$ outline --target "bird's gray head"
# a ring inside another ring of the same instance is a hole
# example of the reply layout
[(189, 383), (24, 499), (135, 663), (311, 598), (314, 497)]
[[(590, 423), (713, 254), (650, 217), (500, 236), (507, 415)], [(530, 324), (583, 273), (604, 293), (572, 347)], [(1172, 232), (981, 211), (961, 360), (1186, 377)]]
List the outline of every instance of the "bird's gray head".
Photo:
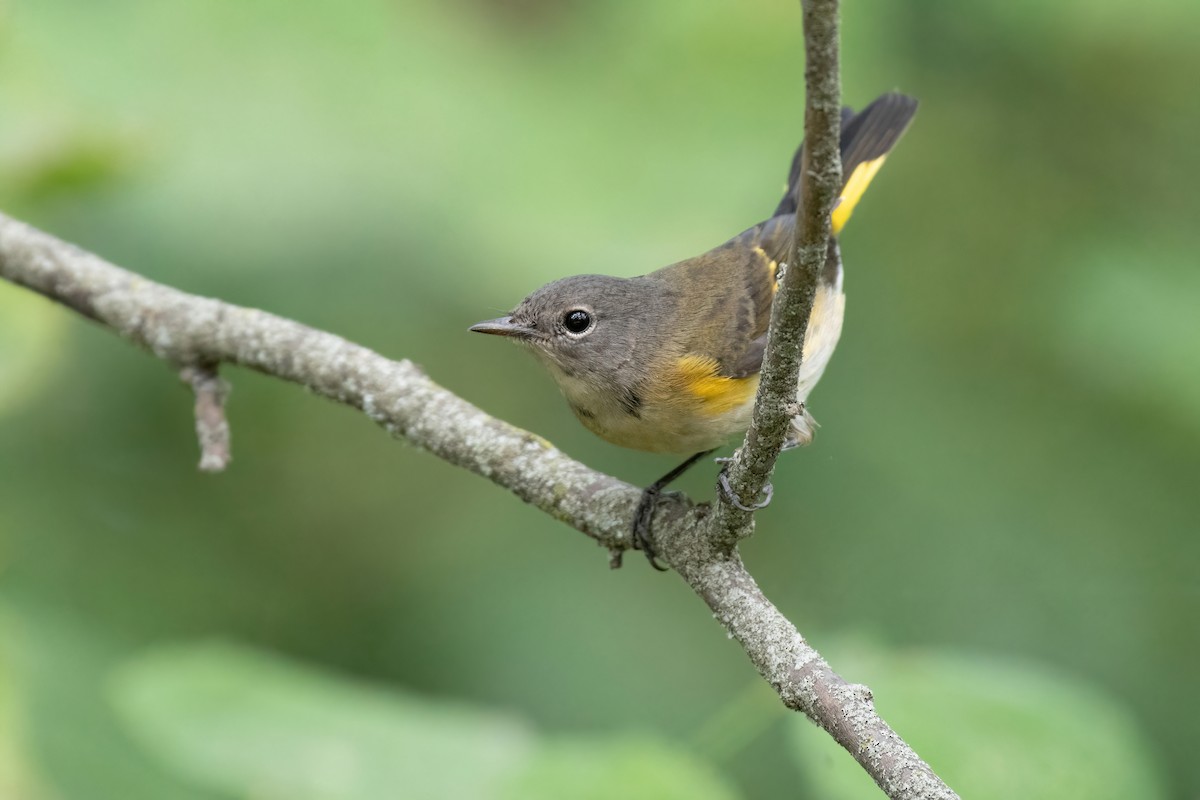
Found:
[(606, 386), (627, 384), (631, 376), (637, 375), (638, 341), (649, 346), (664, 300), (655, 282), (644, 278), (627, 279), (598, 275), (582, 275), (562, 279), (545, 285), (524, 299), (510, 315), (476, 324), (470, 330), (483, 333), (507, 336), (529, 347), (546, 365), (563, 388), (565, 381), (580, 381), (600, 389)]

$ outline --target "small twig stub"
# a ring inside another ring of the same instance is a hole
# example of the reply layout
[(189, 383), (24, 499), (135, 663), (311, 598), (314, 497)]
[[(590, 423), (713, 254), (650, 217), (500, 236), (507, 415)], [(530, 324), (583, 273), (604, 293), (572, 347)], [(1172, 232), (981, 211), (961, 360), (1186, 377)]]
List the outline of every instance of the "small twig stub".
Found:
[(215, 364), (188, 365), (180, 370), (180, 378), (192, 387), (195, 397), (194, 407), (195, 427), (201, 453), (198, 469), (207, 472), (221, 472), (228, 466), (231, 460), (231, 433), (225, 412), (225, 404), (230, 388), (229, 383), (220, 378)]

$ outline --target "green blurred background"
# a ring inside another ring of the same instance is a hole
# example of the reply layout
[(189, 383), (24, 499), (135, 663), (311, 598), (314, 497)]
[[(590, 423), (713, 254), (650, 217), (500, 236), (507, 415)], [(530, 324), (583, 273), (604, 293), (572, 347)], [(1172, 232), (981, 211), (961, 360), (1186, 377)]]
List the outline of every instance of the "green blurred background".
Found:
[[(1193, 2), (857, 0), (844, 8), (843, 89), (854, 106), (896, 87), (922, 99), (921, 113), (843, 235), (850, 305), (840, 350), (811, 404), (823, 427), (812, 447), (785, 457), (745, 559), (768, 593), (849, 678), (872, 684), (881, 710), (963, 793), (978, 797), (1198, 797), (1196, 689), (1200, 502), (1200, 204), (1196, 199), (1200, 6)], [(43, 299), (0, 285), (0, 796), (7, 798), (714, 797), (870, 797), (852, 763), (787, 716), (685, 585), (633, 559), (617, 573), (590, 542), (486, 482), (391, 440), (362, 417), (269, 379), (231, 368), (235, 464), (222, 476), (197, 474), (189, 394), (164, 365)], [(532, 358), (465, 330), (552, 278), (581, 271), (633, 275), (708, 249), (772, 209), (803, 122), (798, 2), (483, 0), (178, 0), (10, 0), (0, 4), (0, 209), (160, 281), (299, 319), (424, 366), (435, 379), (492, 413), (535, 431), (585, 463), (641, 485), (672, 466), (669, 459), (621, 451), (583, 431)], [(682, 485), (699, 499), (711, 496), (712, 470), (696, 470)]]

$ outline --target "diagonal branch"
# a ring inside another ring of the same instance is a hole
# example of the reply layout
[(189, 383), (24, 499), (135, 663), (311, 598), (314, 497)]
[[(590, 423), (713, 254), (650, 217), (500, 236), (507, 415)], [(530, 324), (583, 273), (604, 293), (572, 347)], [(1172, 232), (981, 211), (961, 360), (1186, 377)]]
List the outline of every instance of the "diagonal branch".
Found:
[[(432, 381), (409, 361), (393, 361), (341, 338), (268, 313), (185, 293), (130, 272), (0, 213), (0, 276), (63, 304), (109, 328), (175, 366), (237, 364), (304, 386), (316, 393), (360, 410), (393, 435), (486, 478), (614, 551), (629, 548), (629, 523), (640, 497), (640, 490), (570, 459), (542, 438), (489, 416)], [(673, 494), (663, 499), (656, 521), (660, 554), (699, 594), (788, 707), (803, 712), (840, 742), (893, 799), (957, 797), (875, 712), (867, 688), (845, 683), (804, 639), (794, 626), (766, 599), (733, 550), (717, 546), (707, 532), (708, 508)]]
[(670, 561), (708, 605), (730, 635), (742, 645), (761, 676), (775, 689), (786, 707), (805, 714), (845, 748), (890, 798), (954, 800), (958, 797), (875, 711), (872, 693), (866, 685), (847, 683), (764, 595), (735, 552), (731, 555), (683, 565)]
[(489, 416), (432, 381), (409, 360), (394, 361), (334, 335), (262, 311), (188, 294), (130, 272), (0, 213), (0, 276), (51, 298), (108, 327), (174, 366), (236, 364), (304, 386), (313, 392), (361, 410), (393, 435), (514, 491), (519, 497), (613, 549), (629, 545), (628, 525), (641, 491), (570, 459), (541, 438)]

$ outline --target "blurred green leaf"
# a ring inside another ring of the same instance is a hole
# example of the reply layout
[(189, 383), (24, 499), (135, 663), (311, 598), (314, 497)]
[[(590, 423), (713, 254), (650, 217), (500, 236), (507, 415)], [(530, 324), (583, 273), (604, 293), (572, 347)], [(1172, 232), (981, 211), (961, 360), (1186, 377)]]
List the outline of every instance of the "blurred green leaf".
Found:
[(68, 316), (62, 309), (22, 288), (0, 281), (0, 414), (32, 396), (45, 383), (64, 354), (64, 334)]
[(160, 649), (138, 658), (117, 672), (114, 702), (137, 739), (169, 765), (209, 788), (267, 799), (373, 800), (388, 796), (522, 800), (623, 797), (629, 800), (735, 800), (738, 796), (728, 782), (691, 754), (651, 737), (639, 735), (553, 741), (540, 749), (528, 729), (513, 718), (449, 703), (414, 698), (396, 690), (370, 687), (299, 665), (285, 658), (229, 644), (216, 643)]
[[(157, 800), (216, 800), (220, 795), (200, 790), (162, 768), (125, 734), (104, 693), (123, 644), (94, 622), (98, 607), (91, 605), (92, 624), (79, 624), (74, 618), (55, 613), (45, 601), (35, 607), (21, 600), (9, 601), (10, 592), (4, 592), (4, 608), (11, 612), (12, 624), (5, 633), (19, 681), (22, 738), (54, 798), (68, 800), (127, 800), (131, 798), (153, 798)], [(6, 574), (5, 589), (19, 582), (19, 573), (15, 569)], [(13, 521), (0, 513), (0, 530)]]
[[(1109, 698), (1071, 678), (1035, 665), (943, 652), (894, 653), (860, 644), (829, 648), (830, 657), (843, 673), (870, 686), (879, 712), (960, 796), (984, 800), (1010, 798), (1057, 800), (1155, 799), (1166, 797), (1148, 745), (1129, 716)], [(880, 792), (855, 762), (827, 736), (804, 718), (791, 720), (795, 760), (821, 797), (833, 800), (877, 798)]]
[(461, 798), (493, 798), (502, 782), (526, 763), (532, 743), (529, 731), (519, 722), (507, 716), (418, 699), (329, 675), (275, 656), (223, 643), (162, 649), (139, 658), (120, 671), (115, 683), (114, 701), (137, 738), (164, 761), (207, 786), (261, 799), (375, 800), (386, 797)]
[(0, 172), (8, 174), (4, 191), (22, 200), (46, 200), (56, 196), (72, 196), (103, 186), (127, 174), (135, 161), (135, 152), (144, 145), (113, 135), (105, 135), (80, 126), (75, 129), (50, 133), (42, 132), (35, 134), (35, 141), (23, 150), (7, 154), (0, 161)]
[(624, 800), (732, 800), (740, 796), (726, 780), (692, 755), (648, 737), (631, 736), (626, 738), (569, 740), (553, 744), (538, 753), (532, 764), (501, 796), (507, 800), (608, 800), (615, 797)]

